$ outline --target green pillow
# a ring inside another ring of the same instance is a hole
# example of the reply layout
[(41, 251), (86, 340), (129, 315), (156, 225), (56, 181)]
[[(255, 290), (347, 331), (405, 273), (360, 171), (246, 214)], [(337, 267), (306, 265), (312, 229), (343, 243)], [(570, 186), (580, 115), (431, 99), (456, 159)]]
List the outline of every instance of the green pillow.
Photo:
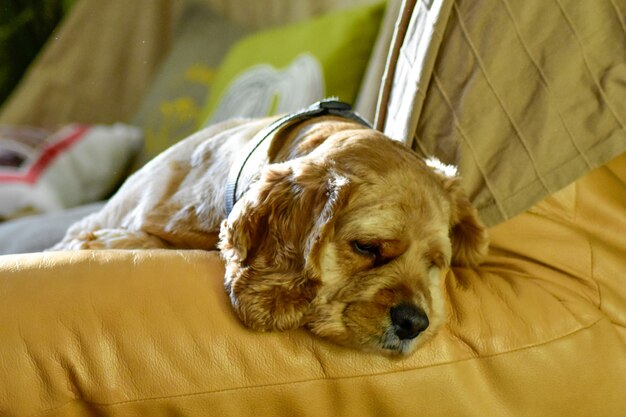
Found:
[(376, 38), (384, 11), (384, 2), (325, 15), (302, 23), (260, 32), (239, 41), (229, 52), (219, 70), (201, 117), (203, 126), (234, 117), (259, 117), (298, 110), (325, 97), (334, 96), (345, 102), (354, 103)]

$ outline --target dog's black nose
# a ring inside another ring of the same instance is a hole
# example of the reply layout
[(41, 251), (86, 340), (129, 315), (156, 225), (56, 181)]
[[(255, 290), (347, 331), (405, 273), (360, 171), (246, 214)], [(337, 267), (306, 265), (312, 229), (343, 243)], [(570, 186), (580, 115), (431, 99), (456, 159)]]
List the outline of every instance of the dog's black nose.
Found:
[(391, 308), (390, 313), (391, 321), (394, 326), (395, 334), (402, 340), (414, 339), (416, 337), (428, 327), (429, 323), (428, 317), (423, 310), (412, 304), (404, 302), (406, 303), (401, 303)]

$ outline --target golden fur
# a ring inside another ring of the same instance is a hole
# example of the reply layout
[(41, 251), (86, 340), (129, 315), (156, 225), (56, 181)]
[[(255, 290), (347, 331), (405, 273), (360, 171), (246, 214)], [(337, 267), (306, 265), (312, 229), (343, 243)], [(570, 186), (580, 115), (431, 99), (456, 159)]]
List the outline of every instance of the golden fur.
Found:
[(475, 265), (487, 249), (487, 236), (457, 178), (449, 175), (443, 167), (431, 167), (408, 148), (354, 122), (323, 116), (282, 131), (281, 145), (270, 148), (270, 160), (227, 218), (224, 207), (224, 188), (230, 166), (246, 143), (273, 119), (226, 122), (193, 135), (160, 155), (131, 177), (102, 210), (73, 225), (55, 249), (172, 248), (220, 249), (226, 264), (225, 286), (236, 313), (247, 326), (260, 331), (283, 330), (307, 326), (313, 333), (344, 345), (368, 350), (407, 354), (434, 335), (446, 316), (441, 288), (449, 265)]

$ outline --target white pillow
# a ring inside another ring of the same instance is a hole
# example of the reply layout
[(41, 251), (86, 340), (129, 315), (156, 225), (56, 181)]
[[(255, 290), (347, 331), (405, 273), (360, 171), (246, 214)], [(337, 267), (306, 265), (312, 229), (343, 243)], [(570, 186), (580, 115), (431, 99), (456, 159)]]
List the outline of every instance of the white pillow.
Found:
[(138, 128), (121, 124), (108, 126), (68, 125), (54, 134), (38, 129), (20, 127), (0, 126), (0, 219), (12, 218), (27, 213), (38, 213), (55, 211), (99, 200), (108, 196), (125, 176), (128, 168), (142, 146), (142, 133)]

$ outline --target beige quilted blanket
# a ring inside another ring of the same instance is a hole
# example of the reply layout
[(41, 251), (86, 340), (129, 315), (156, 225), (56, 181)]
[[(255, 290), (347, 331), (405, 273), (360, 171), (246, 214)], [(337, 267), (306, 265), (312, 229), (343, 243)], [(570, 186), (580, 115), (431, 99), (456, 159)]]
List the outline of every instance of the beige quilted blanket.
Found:
[(414, 148), (426, 154), (434, 154), (446, 162), (459, 165), (467, 189), (486, 223), (492, 226), (513, 216), (626, 150), (626, 2), (614, 0), (580, 1), (576, 0), (528, 1), (498, 0), (407, 0), (404, 5), (404, 17), (396, 33), (392, 58), (388, 67), (377, 123), (387, 134), (410, 143)]

